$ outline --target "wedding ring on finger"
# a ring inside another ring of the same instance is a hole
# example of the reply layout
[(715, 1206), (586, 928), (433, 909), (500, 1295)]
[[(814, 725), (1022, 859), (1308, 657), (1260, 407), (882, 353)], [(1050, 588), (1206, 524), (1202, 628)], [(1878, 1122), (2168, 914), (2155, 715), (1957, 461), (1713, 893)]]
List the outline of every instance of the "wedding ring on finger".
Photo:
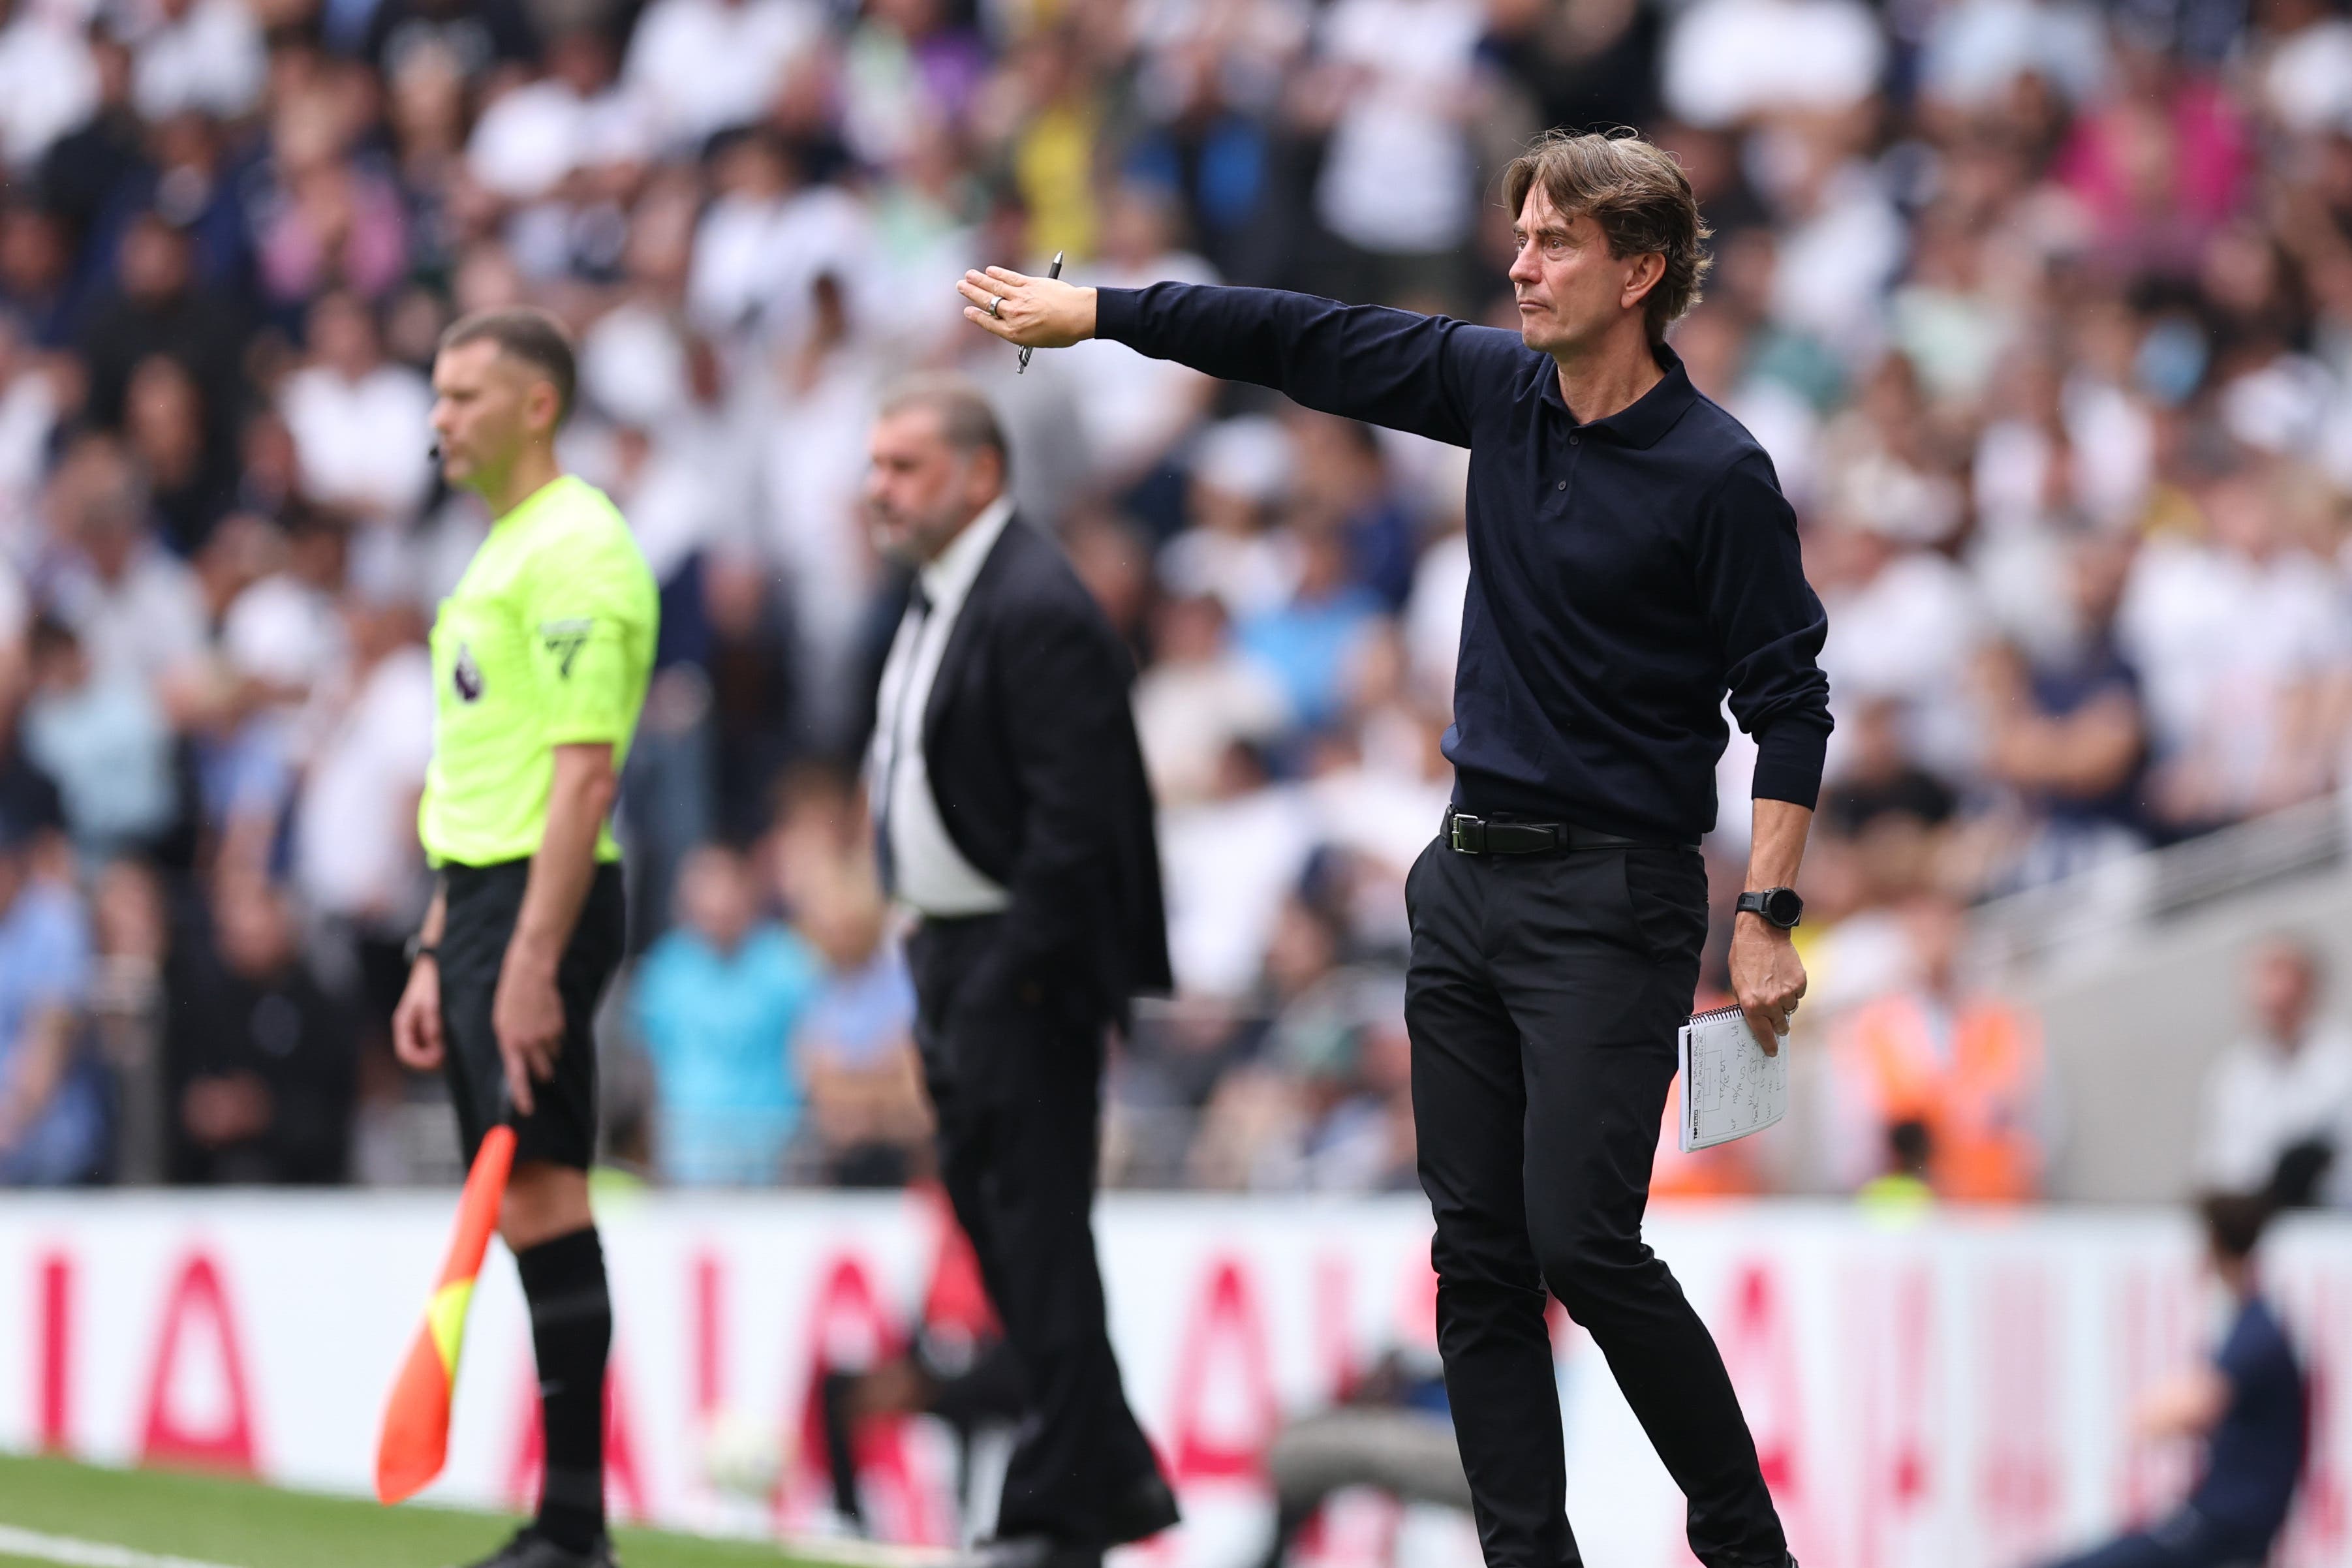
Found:
[(1001, 318), (1001, 307), (1003, 301), (1003, 296), (992, 296), (989, 314), (993, 318)]

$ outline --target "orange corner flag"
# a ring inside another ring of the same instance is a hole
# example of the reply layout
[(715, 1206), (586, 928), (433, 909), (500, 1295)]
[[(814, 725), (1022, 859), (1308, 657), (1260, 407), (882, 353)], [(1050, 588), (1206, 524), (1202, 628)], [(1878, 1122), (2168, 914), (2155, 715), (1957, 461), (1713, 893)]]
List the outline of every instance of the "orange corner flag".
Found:
[(395, 1382), (382, 1427), (376, 1469), (377, 1495), (384, 1504), (399, 1503), (429, 1484), (442, 1469), (446, 1456), (455, 1382), (471, 1293), (499, 1213), (515, 1152), (515, 1133), (503, 1124), (486, 1134), (465, 1184), (448, 1250), (422, 1324)]

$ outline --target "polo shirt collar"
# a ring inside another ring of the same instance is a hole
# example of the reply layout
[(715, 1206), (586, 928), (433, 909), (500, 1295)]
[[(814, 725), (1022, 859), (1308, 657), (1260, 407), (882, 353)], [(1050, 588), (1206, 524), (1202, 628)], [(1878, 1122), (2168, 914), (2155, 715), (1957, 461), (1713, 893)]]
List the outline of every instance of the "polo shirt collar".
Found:
[[(1670, 431), (1699, 397), (1679, 356), (1669, 347), (1661, 344), (1654, 350), (1664, 372), (1659, 382), (1627, 407), (1601, 420), (1578, 422), (1578, 427), (1604, 434), (1617, 444), (1646, 450)], [(1545, 376), (1544, 395), (1554, 405), (1568, 413), (1556, 370)]]

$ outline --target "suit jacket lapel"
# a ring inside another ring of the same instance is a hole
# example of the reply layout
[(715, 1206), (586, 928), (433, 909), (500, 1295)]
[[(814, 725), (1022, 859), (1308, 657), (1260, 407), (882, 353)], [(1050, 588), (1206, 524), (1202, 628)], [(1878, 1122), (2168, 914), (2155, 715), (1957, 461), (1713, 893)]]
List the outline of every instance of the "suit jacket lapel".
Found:
[(982, 565), (957, 613), (928, 696), (923, 717), (923, 753), (931, 765), (935, 794), (940, 754), (937, 742), (946, 706), (966, 674), (989, 613), (992, 590), (1013, 567), (1024, 526), (1017, 512), (1006, 524)]

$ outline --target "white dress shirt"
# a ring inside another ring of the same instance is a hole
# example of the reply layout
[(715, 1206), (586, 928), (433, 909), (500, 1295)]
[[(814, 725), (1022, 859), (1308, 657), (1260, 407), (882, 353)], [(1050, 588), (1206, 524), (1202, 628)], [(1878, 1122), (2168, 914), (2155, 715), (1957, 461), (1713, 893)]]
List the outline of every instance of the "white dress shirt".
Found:
[(2341, 1027), (2322, 1023), (2313, 1027), (2293, 1050), (2258, 1034), (2238, 1040), (2211, 1066), (2202, 1096), (2203, 1122), (2197, 1164), (2200, 1180), (2226, 1190), (2257, 1189), (2270, 1179), (2282, 1153), (2308, 1138), (2329, 1138), (2336, 1144), (2336, 1160), (2321, 1189), (2327, 1202), (2341, 1203), (2352, 1195), (2352, 1038)]
[(868, 767), (868, 789), (879, 829), (885, 834), (896, 899), (923, 915), (945, 918), (1002, 912), (1010, 904), (1007, 891), (971, 865), (947, 832), (931, 789), (923, 746), (923, 716), (958, 614), (985, 560), (1013, 517), (1013, 500), (1005, 496), (982, 511), (918, 576), (929, 612), (910, 605), (892, 643), (882, 675), (874, 742)]

